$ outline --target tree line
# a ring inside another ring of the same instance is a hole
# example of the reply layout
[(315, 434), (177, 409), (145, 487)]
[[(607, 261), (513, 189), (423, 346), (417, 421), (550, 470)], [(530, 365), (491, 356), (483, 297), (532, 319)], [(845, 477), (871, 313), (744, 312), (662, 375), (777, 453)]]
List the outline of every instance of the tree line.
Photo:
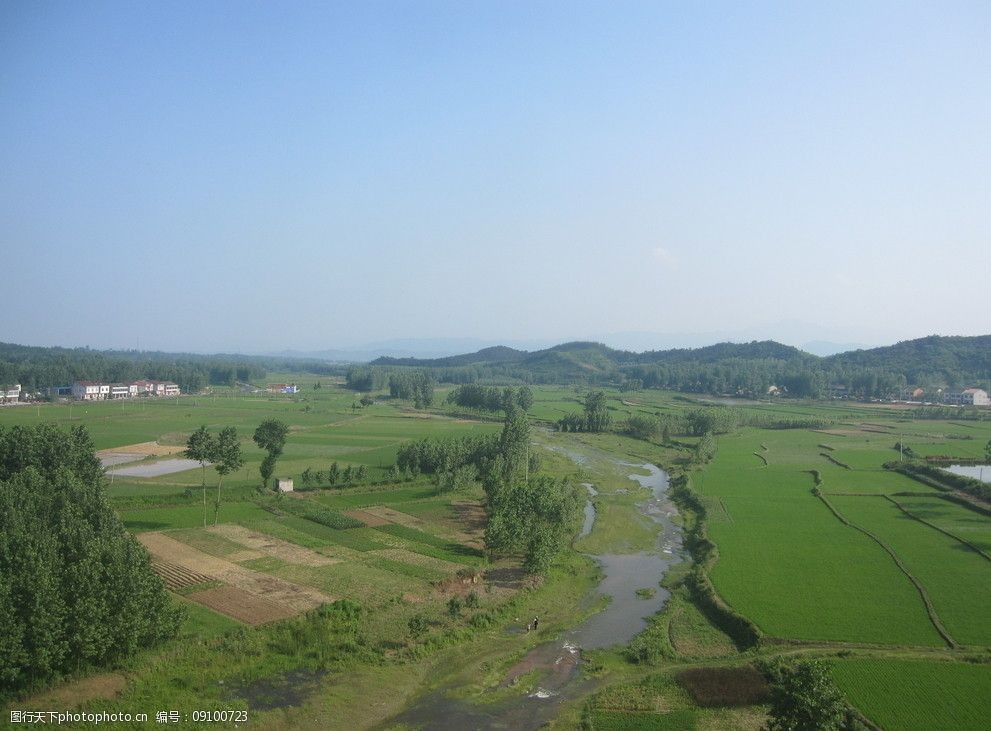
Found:
[(517, 389), (506, 387), (502, 388), (477, 384), (464, 384), (457, 387), (447, 396), (446, 402), (462, 407), (482, 411), (501, 411), (508, 412), (513, 406), (517, 406), (525, 412), (532, 407), (534, 398), (532, 389), (526, 385)]
[(148, 552), (126, 531), (105, 496), (101, 466), (88, 433), (80, 426), (66, 432), (52, 425), (0, 428), (0, 627), (0, 696), (90, 665), (103, 665), (176, 635), (182, 619), (181, 609), (172, 603), (160, 579), (152, 572)]
[(423, 439), (400, 446), (395, 467), (404, 472), (433, 474), (441, 490), (466, 490), (481, 483), (485, 496), (485, 507), (488, 518), (485, 534), (486, 547), (491, 555), (522, 555), (525, 570), (535, 573), (543, 573), (577, 528), (583, 498), (576, 486), (567, 481), (539, 474), (540, 461), (530, 444), (530, 426), (525, 412), (514, 402), (510, 402), (500, 435), (477, 436), (473, 435), (448, 439)]

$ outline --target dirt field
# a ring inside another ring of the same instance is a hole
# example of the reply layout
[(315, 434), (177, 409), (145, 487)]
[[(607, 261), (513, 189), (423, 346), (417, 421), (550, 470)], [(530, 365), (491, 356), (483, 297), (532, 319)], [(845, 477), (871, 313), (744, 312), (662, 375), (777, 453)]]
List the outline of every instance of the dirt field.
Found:
[(228, 560), (212, 556), (185, 544), (161, 532), (147, 532), (137, 536), (155, 558), (223, 582), (255, 596), (285, 605), (298, 612), (306, 611), (334, 600), (315, 589), (294, 584), (279, 578), (240, 566)]
[[(307, 566), (325, 566), (340, 562), (340, 560), (316, 552), (310, 549), (267, 535), (252, 531), (242, 526), (229, 524), (223, 524), (206, 528), (209, 532), (214, 533), (261, 554), (275, 557), (292, 564)], [(237, 560), (230, 556), (230, 560)]]
[(424, 525), (424, 521), (417, 517), (383, 506), (373, 506), (367, 508), (363, 511), (377, 517), (384, 522), (389, 522), (415, 528), (422, 528)]
[(178, 445), (164, 445), (154, 441), (149, 442), (139, 443), (103, 450), (97, 453), (98, 456), (111, 453), (122, 454), (135, 454), (141, 457), (152, 456), (165, 456), (177, 453), (183, 451), (183, 447)]
[(342, 511), (344, 515), (354, 518), (363, 522), (368, 526), (372, 527), (389, 524), (391, 521), (366, 510), (355, 509), (353, 510)]
[(297, 613), (293, 609), (283, 604), (252, 594), (233, 586), (223, 586), (189, 594), (188, 598), (221, 613), (248, 624), (256, 625), (288, 618)]
[(214, 580), (213, 577), (190, 570), (182, 566), (158, 559), (153, 559), (152, 568), (164, 581), (168, 589), (175, 591), (179, 589), (205, 583)]

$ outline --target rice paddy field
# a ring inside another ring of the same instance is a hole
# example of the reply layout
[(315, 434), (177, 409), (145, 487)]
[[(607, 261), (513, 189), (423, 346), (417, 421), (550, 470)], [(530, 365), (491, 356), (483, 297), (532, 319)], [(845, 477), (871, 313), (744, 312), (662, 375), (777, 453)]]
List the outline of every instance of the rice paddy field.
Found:
[(954, 729), (979, 731), (986, 728), (991, 715), (991, 665), (932, 661), (888, 659), (839, 660), (834, 666), (833, 673), (839, 686), (859, 709), (873, 722), (886, 729), (902, 729), (906, 731), (927, 731), (933, 729)]
[[(830, 422), (818, 428), (762, 428), (744, 425), (718, 436), (715, 458), (697, 466), (689, 458), (698, 438), (679, 432), (668, 446), (614, 434), (558, 434), (550, 428), (563, 415), (581, 410), (582, 389), (546, 385), (534, 388), (534, 443), (546, 473), (595, 484), (595, 527), (557, 563), (544, 582), (527, 582), (516, 558), (490, 563), (482, 550), (485, 521), (481, 490), (442, 494), (426, 476), (398, 482), (389, 477), (399, 446), (408, 440), (497, 433), (502, 424), (490, 414), (459, 413), (443, 402), (447, 389), (439, 387), (434, 408), (418, 411), (379, 392), (366, 408), (334, 379), (295, 376), (303, 391), (294, 397), (225, 390), (167, 400), (0, 409), (0, 425), (49, 422), (86, 426), (98, 447), (127, 468), (173, 461), (196, 427), (239, 429), (246, 467), (224, 480), (218, 512), (214, 514), (217, 474), (208, 466), (143, 477), (109, 474), (108, 495), (124, 524), (151, 552), (156, 569), (188, 613), (179, 641), (122, 669), (121, 688), (113, 698), (80, 695), (78, 706), (95, 711), (138, 705), (251, 709), (257, 728), (369, 728), (385, 721), (419, 693), (455, 671), (477, 675), (466, 687), (492, 687), (521, 653), (596, 611), (588, 599), (598, 576), (586, 554), (650, 550), (656, 529), (636, 508), (643, 495), (617, 463), (650, 462), (686, 474), (706, 509), (705, 530), (719, 552), (708, 573), (721, 600), (759, 627), (766, 639), (758, 649), (738, 648), (677, 584), (685, 567), (670, 570), (671, 599), (646, 634), (660, 644), (660, 664), (632, 664), (622, 647), (587, 653), (587, 672), (597, 679), (591, 696), (563, 704), (557, 726), (603, 729), (758, 729), (766, 719), (766, 698), (759, 694), (707, 704), (678, 678), (681, 669), (710, 669), (733, 688), (749, 687), (745, 671), (734, 681), (726, 668), (746, 667), (756, 656), (830, 656), (836, 681), (854, 706), (883, 729), (985, 728), (991, 713), (991, 665), (972, 660), (991, 660), (991, 517), (882, 465), (909, 453), (977, 460), (991, 436), (991, 421), (914, 421), (905, 407), (848, 403), (723, 401), (655, 391), (606, 393), (614, 426), (637, 414), (677, 418), (694, 409), (728, 405), (749, 421), (819, 418)], [(280, 497), (258, 493), (262, 452), (250, 441), (254, 428), (266, 418), (284, 419), (291, 429), (275, 475), (294, 478), (298, 492)], [(298, 709), (265, 706), (229, 690), (304, 670), (315, 673)], [(360, 631), (341, 638), (313, 613), (322, 605), (342, 598), (361, 606)], [(365, 466), (365, 480), (345, 487), (316, 484), (300, 492), (303, 470), (326, 472), (335, 461), (340, 468)], [(355, 660), (347, 669), (330, 664), (315, 647), (348, 642)], [(542, 638), (520, 635), (521, 617), (540, 615)], [(451, 614), (447, 603), (474, 593), (475, 607)], [(584, 461), (576, 465), (572, 450), (581, 448)]]

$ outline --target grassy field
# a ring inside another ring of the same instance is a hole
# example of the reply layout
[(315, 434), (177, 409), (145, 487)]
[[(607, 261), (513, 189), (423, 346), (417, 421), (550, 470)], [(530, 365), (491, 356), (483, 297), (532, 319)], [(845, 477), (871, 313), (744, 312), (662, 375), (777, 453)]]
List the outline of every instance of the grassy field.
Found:
[(950, 729), (965, 731), (986, 729), (991, 715), (991, 665), (890, 659), (860, 659), (835, 662), (833, 673), (839, 686), (867, 717), (884, 728), (906, 731), (928, 731), (932, 729)]
[[(719, 500), (725, 512), (710, 524), (710, 534), (721, 554), (712, 572), (712, 580), (724, 598), (765, 632), (776, 637), (809, 640), (932, 645), (941, 643), (913, 589), (891, 560), (865, 536), (842, 525), (812, 493), (813, 479), (807, 471), (811, 466), (822, 471), (828, 486), (846, 470), (818, 461), (817, 433), (743, 431), (720, 438), (716, 460), (696, 482), (702, 494)], [(763, 467), (752, 455), (765, 443), (769, 466)]]

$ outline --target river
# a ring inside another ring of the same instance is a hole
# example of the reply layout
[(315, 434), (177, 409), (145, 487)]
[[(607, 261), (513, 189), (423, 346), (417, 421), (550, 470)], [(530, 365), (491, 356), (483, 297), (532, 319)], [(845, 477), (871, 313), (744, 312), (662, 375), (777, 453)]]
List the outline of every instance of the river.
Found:
[[(647, 626), (648, 618), (662, 609), (670, 593), (658, 585), (668, 567), (683, 560), (680, 528), (672, 521), (677, 511), (668, 494), (668, 475), (655, 465), (625, 463), (613, 460), (615, 464), (637, 470), (628, 476), (650, 491), (650, 498), (636, 507), (659, 526), (654, 550), (639, 553), (592, 555), (602, 568), (603, 578), (588, 600), (596, 601), (604, 596), (610, 599), (605, 608), (552, 641), (537, 646), (509, 670), (499, 688), (508, 688), (518, 676), (536, 670), (544, 671), (539, 686), (526, 697), (512, 696), (478, 704), (450, 696), (455, 687), (444, 687), (421, 697), (405, 711), (388, 722), (387, 727), (402, 724), (412, 727), (457, 731), (473, 729), (537, 729), (555, 717), (563, 701), (579, 698), (594, 690), (594, 681), (581, 674), (581, 649), (599, 649), (628, 643)], [(598, 495), (593, 483), (584, 483), (589, 496), (585, 506), (585, 518), (580, 536), (587, 535), (594, 528), (595, 510), (592, 499)], [(657, 590), (650, 598), (642, 598), (635, 592), (647, 588)], [(584, 455), (567, 452), (580, 465), (584, 460)]]

